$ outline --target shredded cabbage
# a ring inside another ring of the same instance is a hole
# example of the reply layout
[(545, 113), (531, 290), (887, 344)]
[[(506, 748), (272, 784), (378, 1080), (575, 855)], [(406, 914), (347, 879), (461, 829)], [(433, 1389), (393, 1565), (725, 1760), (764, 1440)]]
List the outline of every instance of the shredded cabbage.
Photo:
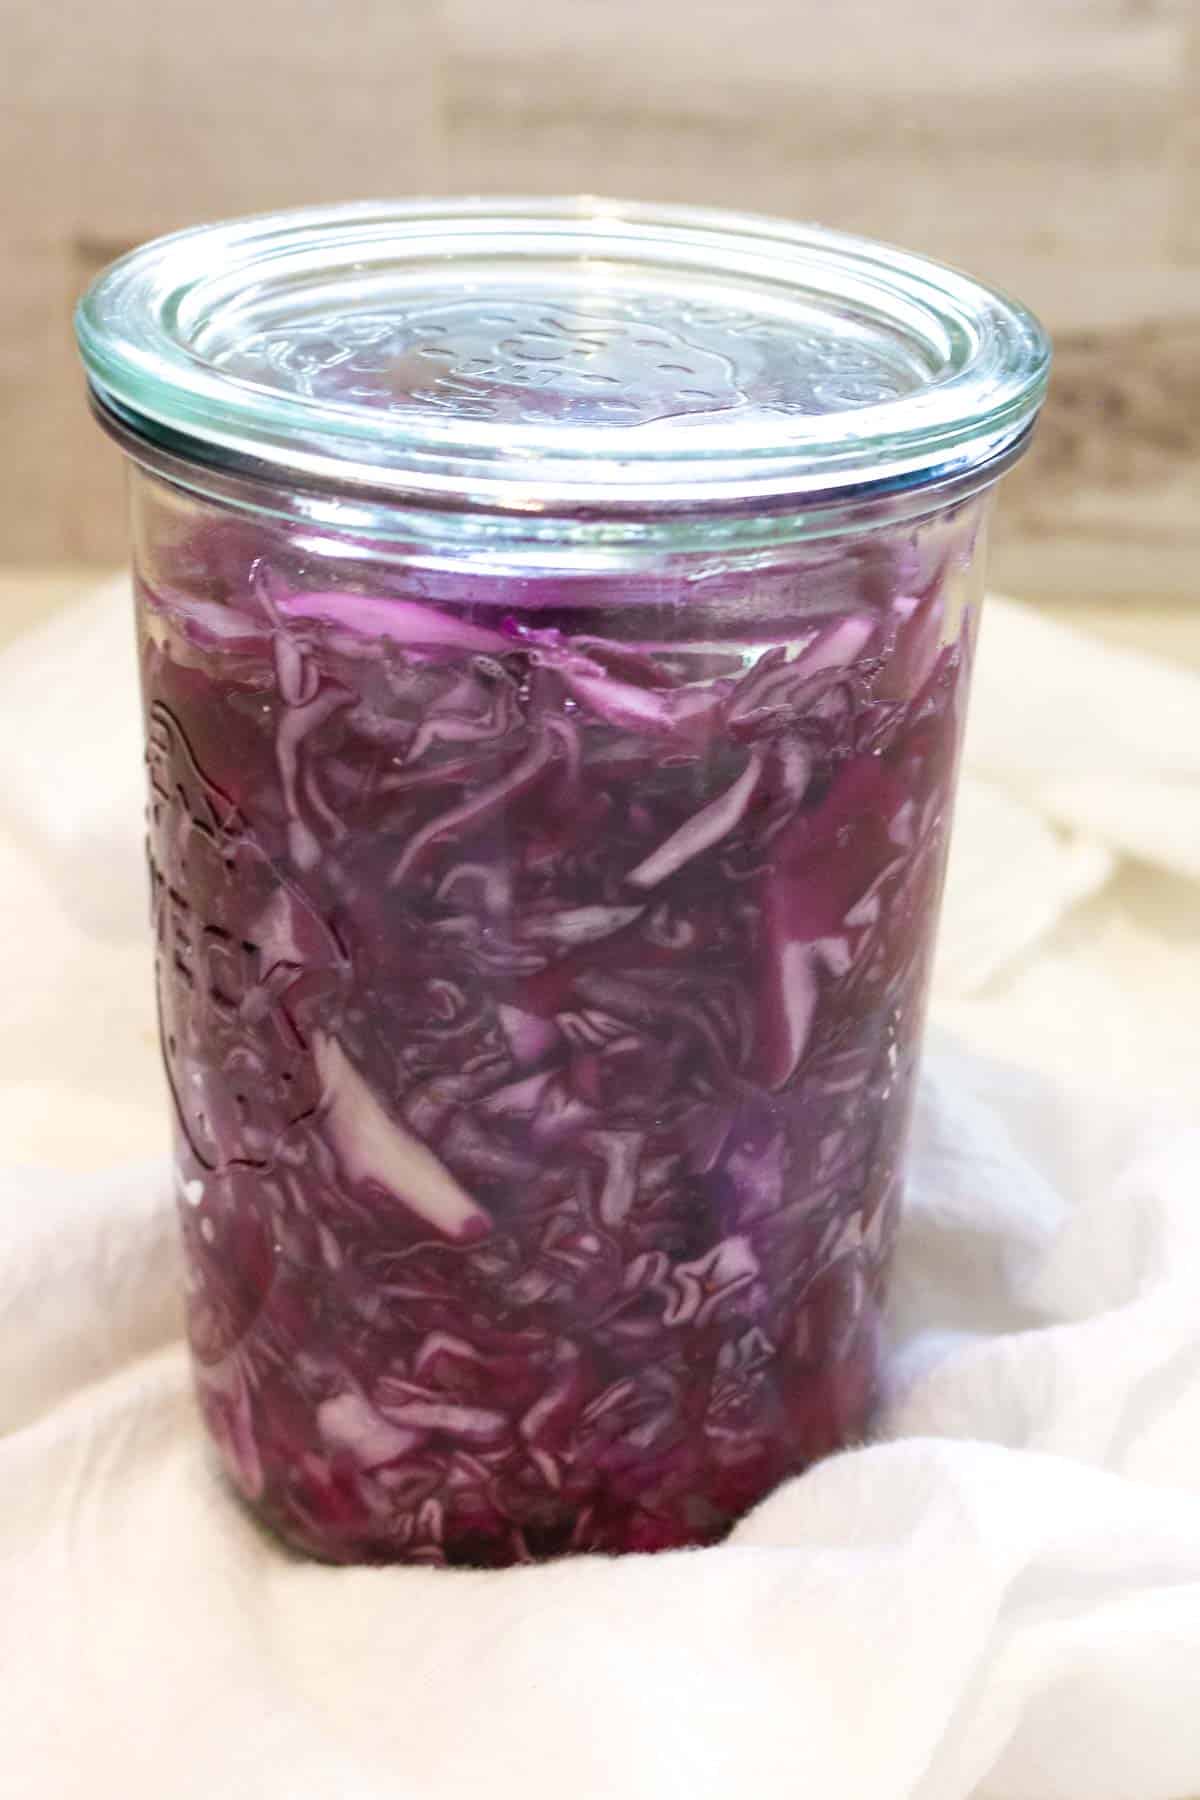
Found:
[(256, 562), (218, 595), (143, 582), (141, 597), (152, 794), (150, 839), (164, 1054), (176, 1106), (191, 1337), (202, 1409), (234, 1484), (291, 1541), (324, 1558), (498, 1564), (578, 1550), (654, 1549), (713, 1540), (775, 1483), (864, 1430), (876, 1388), (878, 1311), (892, 1234), (958, 735), (966, 642), (947, 633), (942, 580), (910, 593), (857, 586), (846, 606), (804, 611), (766, 642), (737, 636), (745, 605), (689, 637), (686, 599), (657, 633), (599, 632), (597, 613), (451, 601), (289, 583)]

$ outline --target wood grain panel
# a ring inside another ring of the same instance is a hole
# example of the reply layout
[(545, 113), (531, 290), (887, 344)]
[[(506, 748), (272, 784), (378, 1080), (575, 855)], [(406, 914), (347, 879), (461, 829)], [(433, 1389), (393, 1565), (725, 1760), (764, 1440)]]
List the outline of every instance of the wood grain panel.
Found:
[(0, 494), (0, 559), (116, 558), (125, 533), (117, 460), (86, 419), (66, 321), (77, 289), (106, 257), (149, 234), (200, 218), (312, 200), (390, 193), (580, 190), (776, 210), (898, 240), (964, 264), (1028, 297), (1061, 336), (1059, 373), (1038, 450), (1009, 490), (1000, 555), (1052, 562), (1066, 541), (1114, 546), (1108, 566), (1135, 570), (1137, 550), (1173, 561), (1178, 581), (1200, 517), (1200, 442), (1191, 423), (1200, 385), (1200, 0), (1017, 0), (965, 12), (958, 0), (840, 0), (508, 0), (349, 0), (334, 12), (317, 0), (211, 0), (202, 15), (176, 1), (111, 0), (103, 7), (66, 0), (58, 8), (0, 7), (0, 181), (15, 213), (0, 290), (0, 401), (9, 466)]
[(334, 8), (318, 0), (212, 0), (201, 10), (170, 3), (147, 7), (143, 0), (107, 0), (89, 13), (91, 68), (80, 68), (81, 45), (64, 47), (64, 80), (71, 74), (79, 87), (71, 103), (84, 148), (72, 197), (76, 236), (93, 241), (139, 239), (197, 219), (332, 199), (444, 181), (439, 80), (441, 27), (435, 0), (405, 0), (386, 8), (367, 0), (345, 0)]

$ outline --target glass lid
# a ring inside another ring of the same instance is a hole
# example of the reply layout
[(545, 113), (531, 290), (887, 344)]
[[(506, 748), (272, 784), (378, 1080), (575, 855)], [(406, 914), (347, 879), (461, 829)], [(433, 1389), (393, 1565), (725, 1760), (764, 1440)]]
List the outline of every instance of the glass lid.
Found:
[(769, 218), (582, 199), (363, 204), (296, 211), (189, 229), (145, 245), (104, 271), (82, 299), (76, 319), (80, 345), (98, 402), (136, 434), (183, 457), (333, 488), (509, 511), (656, 512), (666, 508), (795, 500), (865, 488), (923, 485), (994, 462), (1026, 432), (1044, 393), (1050, 349), (1040, 325), (1022, 306), (955, 270), (883, 245)]

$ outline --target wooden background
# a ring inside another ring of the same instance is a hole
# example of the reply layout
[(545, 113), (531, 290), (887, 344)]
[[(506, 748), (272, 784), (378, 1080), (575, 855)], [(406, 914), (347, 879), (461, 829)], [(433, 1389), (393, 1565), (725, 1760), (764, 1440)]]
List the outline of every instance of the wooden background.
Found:
[(9, 212), (0, 280), (0, 563), (115, 562), (124, 528), (117, 459), (87, 420), (68, 330), (78, 289), (105, 260), (146, 236), (198, 219), (313, 200), (416, 193), (572, 190), (756, 207), (884, 236), (956, 261), (1011, 288), (1041, 311), (1059, 340), (1058, 378), (1038, 450), (1008, 486), (997, 561), (1001, 580), (1034, 592), (1193, 597), (1200, 540), (1200, 0), (906, 0), (378, 0), (211, 0), (203, 10), (170, 0), (66, 0), (54, 7), (0, 0), (0, 189)]

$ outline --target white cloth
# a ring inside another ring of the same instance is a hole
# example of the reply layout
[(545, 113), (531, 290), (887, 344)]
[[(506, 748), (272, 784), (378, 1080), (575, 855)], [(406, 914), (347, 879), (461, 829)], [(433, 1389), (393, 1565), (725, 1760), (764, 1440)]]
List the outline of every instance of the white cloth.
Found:
[[(84, 764), (66, 731), (26, 756), (3, 801), (13, 840), (0, 843), (0, 901), (12, 979), (1, 999), (0, 1125), (36, 1164), (0, 1174), (0, 1792), (68, 1800), (463, 1800), (491, 1796), (704, 1800), (792, 1790), (852, 1800), (1194, 1800), (1200, 1792), (1200, 1139), (1184, 1044), (1140, 1032), (1134, 1083), (1110, 1060), (1127, 1093), (1097, 1106), (1057, 1079), (939, 1046), (926, 1066), (893, 1299), (890, 1398), (881, 1438), (783, 1486), (717, 1550), (496, 1573), (327, 1569), (290, 1558), (255, 1530), (215, 1481), (192, 1409), (178, 1328), (176, 1252), (164, 1160), (116, 1165), (118, 1155), (160, 1143), (149, 1004), (125, 995), (145, 974), (145, 949), (117, 898), (80, 892), (137, 831), (119, 806), (101, 850), (87, 794), (116, 792), (101, 727)], [(1096, 1004), (1073, 1037), (1030, 1043), (1028, 1061), (1076, 1066), (1096, 1031), (1136, 1011), (1171, 962), (1176, 996), (1200, 979), (1177, 857), (1141, 913), (1127, 830), (1071, 810), (1050, 739), (1039, 763), (1026, 736), (1009, 765), (973, 758), (950, 904), (939, 1006), (984, 1042), (1082, 979)], [(1112, 983), (1112, 933), (1131, 916), (1165, 964), (1128, 1003)], [(39, 652), (27, 643), (0, 670), (0, 731), (38, 732), (29, 695)], [(1136, 849), (1150, 848), (1161, 733), (1127, 741), (1122, 779), (1143, 789)], [(1003, 696), (1005, 649), (1044, 627), (1002, 606), (986, 636), (979, 685)], [(1200, 776), (1181, 756), (1170, 767), (1195, 805)], [(90, 654), (120, 656), (120, 638), (101, 633)]]
[(69, 1800), (349, 1800), (688, 1796), (688, 1800), (784, 1792), (922, 1800), (1177, 1800), (1200, 1791), (1200, 1362), (1195, 1299), (1200, 1286), (1199, 1140), (1146, 1149), (1131, 1122), (956, 1057), (935, 1061), (924, 1092), (897, 1285), (896, 1441), (840, 1456), (776, 1493), (720, 1549), (652, 1558), (596, 1559), (499, 1575), (397, 1569), (338, 1571), (293, 1561), (258, 1534), (220, 1489), (206, 1463), (175, 1330), (173, 1238), (161, 1171), (98, 1178), (12, 1177), (0, 1204), (0, 1297), (6, 1375), (0, 1448), (0, 1607), (6, 1651), (0, 1703), (7, 1791)]

